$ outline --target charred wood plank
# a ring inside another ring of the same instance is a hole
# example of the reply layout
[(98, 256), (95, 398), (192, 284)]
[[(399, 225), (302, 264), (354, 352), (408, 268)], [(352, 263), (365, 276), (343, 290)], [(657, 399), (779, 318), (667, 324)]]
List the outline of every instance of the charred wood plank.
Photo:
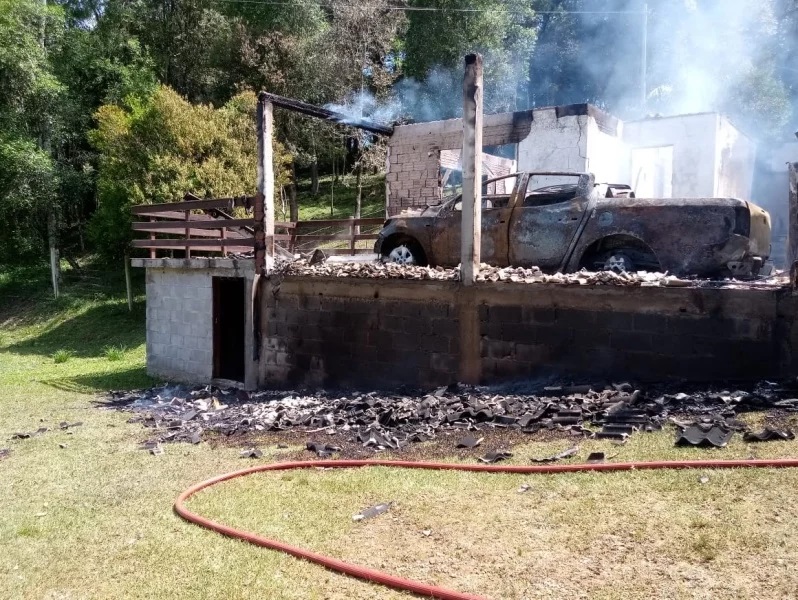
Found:
[(298, 100), (287, 98), (266, 92), (260, 92), (260, 100), (270, 102), (276, 106), (309, 116), (354, 127), (380, 135), (391, 136), (393, 133), (393, 127), (372, 122), (365, 119), (353, 118), (343, 114), (310, 104)]

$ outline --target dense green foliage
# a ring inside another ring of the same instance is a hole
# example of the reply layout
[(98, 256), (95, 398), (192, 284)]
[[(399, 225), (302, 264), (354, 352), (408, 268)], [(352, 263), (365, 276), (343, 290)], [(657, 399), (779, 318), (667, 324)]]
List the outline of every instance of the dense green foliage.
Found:
[(254, 93), (239, 94), (218, 110), (209, 105), (191, 104), (167, 87), (160, 87), (152, 96), (127, 108), (105, 104), (96, 113), (97, 128), (90, 133), (90, 138), (99, 154), (99, 176), (97, 180), (98, 206), (92, 225), (91, 234), (101, 252), (111, 256), (122, 256), (130, 234), (130, 205), (170, 202), (190, 192), (202, 197), (227, 196), (253, 192), (256, 173), (256, 139), (253, 125), (255, 101)]
[[(491, 111), (590, 101), (623, 117), (702, 110), (723, 110), (746, 131), (764, 139), (791, 139), (798, 114), (798, 0), (647, 0), (648, 28), (643, 28), (642, 0), (327, 0), (289, 0), (285, 2), (223, 2), (211, 0), (0, 0), (0, 229), (0, 265), (44, 259), (50, 239), (67, 258), (94, 249), (110, 259), (123, 253), (130, 238), (128, 207), (134, 203), (178, 200), (187, 190), (200, 195), (252, 193), (254, 185), (254, 92), (263, 89), (322, 105), (330, 103), (377, 120), (441, 118), (458, 114), (463, 54), (477, 50), (485, 56), (485, 107)], [(278, 200), (288, 216), (299, 214), (297, 203), (321, 207), (342, 174), (352, 181), (384, 164), (384, 145), (340, 126), (277, 111)], [(353, 184), (354, 212), (374, 202), (370, 191)], [(361, 136), (363, 152), (347, 155), (344, 142), (351, 135)], [(647, 72), (644, 90), (640, 71), (645, 30)]]

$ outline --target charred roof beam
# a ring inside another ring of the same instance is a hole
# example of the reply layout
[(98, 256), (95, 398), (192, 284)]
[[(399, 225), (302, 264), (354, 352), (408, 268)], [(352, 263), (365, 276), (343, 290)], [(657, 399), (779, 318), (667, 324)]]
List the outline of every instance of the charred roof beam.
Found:
[(394, 130), (393, 126), (384, 125), (363, 119), (353, 118), (343, 114), (297, 100), (284, 97), (266, 92), (261, 92), (259, 98), (263, 101), (271, 102), (273, 105), (309, 116), (346, 125), (364, 130), (379, 135), (391, 136)]

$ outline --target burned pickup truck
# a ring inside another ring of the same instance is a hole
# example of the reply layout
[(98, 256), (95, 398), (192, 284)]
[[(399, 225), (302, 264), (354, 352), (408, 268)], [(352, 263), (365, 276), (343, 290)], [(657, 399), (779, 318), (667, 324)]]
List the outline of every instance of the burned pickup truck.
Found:
[[(546, 271), (570, 272), (585, 268), (590, 270), (663, 271), (681, 275), (750, 277), (759, 273), (770, 254), (771, 228), (769, 213), (750, 202), (732, 198), (636, 198), (628, 187), (594, 183), (594, 175), (587, 173), (546, 172), (542, 173), (518, 173), (483, 182), (481, 261), (497, 266), (537, 266)], [(456, 266), (460, 261), (461, 215), (461, 196), (455, 195), (439, 205), (401, 214), (386, 221), (375, 246), (375, 251), (383, 260), (405, 264)]]

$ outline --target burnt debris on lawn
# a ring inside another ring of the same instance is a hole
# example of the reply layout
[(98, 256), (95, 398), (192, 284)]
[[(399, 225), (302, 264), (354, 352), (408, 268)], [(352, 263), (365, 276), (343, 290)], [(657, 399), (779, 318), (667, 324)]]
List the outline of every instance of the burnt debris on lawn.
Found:
[[(504, 430), (528, 433), (551, 431), (575, 438), (608, 438), (622, 444), (633, 433), (660, 430), (668, 422), (676, 427), (678, 444), (725, 446), (734, 432), (748, 432), (745, 441), (789, 439), (793, 432), (775, 427), (758, 434), (750, 433), (747, 425), (736, 418), (741, 413), (766, 410), (772, 419), (798, 411), (798, 383), (762, 382), (748, 389), (728, 390), (692, 385), (686, 392), (660, 386), (637, 388), (628, 383), (604, 385), (548, 386), (534, 393), (502, 392), (493, 389), (452, 385), (424, 394), (408, 395), (376, 392), (339, 394), (262, 391), (254, 392), (208, 386), (169, 385), (140, 391), (112, 392), (104, 406), (134, 412), (129, 422), (137, 422), (152, 430), (151, 442), (201, 442), (209, 432), (222, 437), (257, 435), (272, 432), (288, 432), (308, 436), (307, 449), (324, 458), (340, 450), (340, 446), (316, 441), (320, 435), (376, 451), (402, 449), (413, 443), (436, 439), (442, 432)], [(478, 437), (471, 435), (460, 441), (464, 447), (475, 447)], [(564, 456), (552, 456), (540, 460), (556, 460)]]

